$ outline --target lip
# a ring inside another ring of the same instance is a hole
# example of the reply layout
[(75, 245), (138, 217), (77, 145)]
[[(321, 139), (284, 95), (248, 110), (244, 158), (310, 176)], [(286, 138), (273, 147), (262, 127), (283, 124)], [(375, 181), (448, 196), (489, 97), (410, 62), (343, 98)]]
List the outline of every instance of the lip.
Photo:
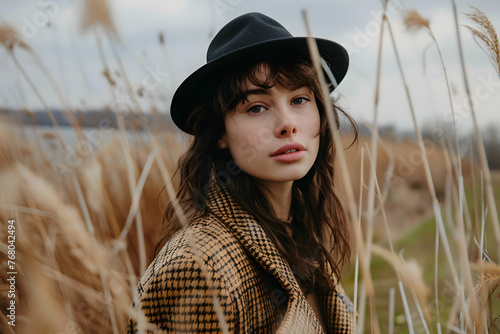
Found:
[[(304, 145), (297, 143), (291, 143), (283, 146), (271, 154), (271, 157), (275, 160), (281, 162), (292, 162), (298, 160), (304, 156), (305, 152), (306, 149)], [(283, 153), (290, 150), (298, 150), (295, 152), (287, 153)]]

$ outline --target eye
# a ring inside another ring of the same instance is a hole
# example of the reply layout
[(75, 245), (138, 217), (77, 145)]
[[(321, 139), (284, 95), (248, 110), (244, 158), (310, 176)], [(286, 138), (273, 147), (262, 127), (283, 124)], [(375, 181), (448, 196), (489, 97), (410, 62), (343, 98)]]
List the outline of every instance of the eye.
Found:
[(306, 97), (298, 97), (294, 99), (293, 99), (291, 103), (293, 105), (300, 105), (306, 103), (308, 101), (310, 101), (310, 99)]
[(262, 112), (266, 110), (266, 108), (264, 106), (260, 105), (256, 105), (252, 107), (247, 111), (250, 113), (257, 114)]

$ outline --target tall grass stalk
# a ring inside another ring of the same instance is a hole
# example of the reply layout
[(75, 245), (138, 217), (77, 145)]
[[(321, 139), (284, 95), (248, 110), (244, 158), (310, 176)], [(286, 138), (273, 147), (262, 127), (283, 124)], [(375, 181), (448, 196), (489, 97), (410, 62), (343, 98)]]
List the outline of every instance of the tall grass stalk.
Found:
[[(59, 137), (60, 135), (59, 128), (52, 113), (43, 100), (36, 86), (18, 60), (14, 53), (15, 49), (25, 49), (35, 61), (38, 66), (49, 82), (63, 106), (63, 111), (73, 127), (78, 138), (81, 139), (81, 132), (79, 127), (66, 99), (59, 88), (52, 76), (33, 49), (23, 42), (17, 32), (8, 25), (0, 26), (0, 44), (4, 45), (9, 55), (22, 75), (27, 81), (44, 107)], [(64, 148), (64, 143), (61, 144)]]
[[(133, 222), (134, 217), (136, 217), (139, 206), (139, 203), (146, 180), (151, 170), (154, 160), (160, 151), (156, 150), (156, 149), (150, 152), (136, 186), (132, 196), (132, 201), (126, 221), (118, 240), (117, 245), (123, 245), (123, 243)], [(145, 272), (147, 264), (146, 253), (146, 248), (141, 220), (141, 222), (137, 222), (137, 227), (139, 251), (140, 274)], [(115, 247), (112, 253), (116, 253), (116, 246)]]
[(406, 320), (408, 325), (409, 331), (410, 334), (414, 334), (415, 332), (413, 326), (412, 319), (408, 305), (405, 292), (402, 281), (398, 281), (398, 285), (403, 302), (404, 311), (405, 311)]
[(488, 207), (491, 212), (490, 216), (497, 247), (497, 261), (500, 261), (500, 223), (493, 190), (490, 170), (488, 164), (484, 144), (481, 135), (474, 105), (472, 101), (468, 78), (463, 51), (456, 3), (455, 0), (452, 0), (453, 9), (458, 46), (461, 66), (462, 68), (463, 79), (466, 91), (467, 98), (470, 106), (473, 123), (476, 142), (476, 147), (482, 172), (483, 173), (486, 190), (486, 196)]
[[(406, 13), (405, 22), (407, 29), (424, 29), (431, 38), (438, 52), (440, 63), (443, 70), (447, 91), (448, 100), (450, 105), (453, 122), (454, 135), (455, 143), (456, 154), (460, 156), (460, 149), (455, 116), (454, 104), (453, 103), (451, 89), (447, 72), (442, 53), (436, 38), (431, 28), (430, 29), (429, 21), (425, 19), (415, 10), (412, 10)], [(462, 175), (462, 168), (461, 159), (457, 159), (458, 167), (458, 175)]]
[[(349, 172), (347, 165), (339, 129), (337, 129), (332, 105), (329, 103), (325, 103), (328, 122), (331, 129), (332, 136), (336, 151), (336, 158), (340, 168), (340, 174), (344, 183), (347, 198), (348, 210), (351, 222), (358, 222), (356, 204)], [(321, 85), (321, 92), (324, 101), (329, 101), (330, 96), (328, 87), (322, 74), (324, 69), (328, 72), (329, 68), (322, 68), (321, 63), (321, 59), (318, 48), (315, 41), (312, 37), (311, 30), (308, 21), (307, 15), (305, 10), (302, 11), (308, 37), (307, 42), (310, 55)], [(366, 254), (360, 257), (360, 262), (362, 270), (364, 282), (367, 291), (367, 295), (370, 300), (373, 300), (374, 294), (373, 282), (369, 268), (369, 259), (370, 255), (365, 252), (362, 235), (358, 224), (352, 224), (355, 226), (354, 231), (359, 254)], [(377, 330), (378, 326), (378, 319), (371, 319), (376, 323), (375, 328), (375, 333), (378, 334)]]
[(414, 327), (411, 313), (404, 286), (407, 286), (415, 291), (417, 298), (416, 303), (419, 299), (423, 301), (422, 305), (428, 305), (425, 303), (429, 291), (422, 277), (422, 273), (420, 268), (415, 261), (409, 262), (404, 262), (400, 257), (389, 250), (378, 245), (374, 244), (372, 250), (373, 254), (377, 255), (390, 264), (396, 273), (398, 281), (398, 287), (401, 297), (409, 332), (414, 332), (415, 328)]
[(455, 214), (456, 224), (452, 227), (456, 230), (454, 238), (459, 257), (460, 271), (460, 275), (463, 281), (465, 293), (463, 298), (465, 299), (467, 295), (469, 299), (468, 311), (472, 317), (474, 324), (477, 333), (484, 333), (484, 324), (481, 318), (481, 308), (476, 299), (472, 298), (473, 294), (473, 281), (468, 250), (468, 243), (465, 228), (464, 218), (465, 216), (465, 196), (463, 175), (459, 174), (457, 168), (452, 167), (460, 165), (453, 159), (459, 160), (461, 156), (446, 154), (445, 159), (448, 164), (452, 166), (451, 170), (457, 174), (456, 179), (457, 181), (456, 190), (452, 192), (455, 202)]
[(388, 327), (388, 334), (394, 334), (394, 325), (395, 305), (395, 288), (391, 287), (389, 291), (389, 304), (388, 309), (389, 307)]
[[(122, 139), (120, 142), (126, 162), (127, 170), (127, 179), (131, 197), (133, 198), (136, 184), (136, 171), (133, 165), (130, 145), (126, 133), (124, 120), (116, 106), (118, 106), (118, 101), (114, 89), (115, 84), (110, 77), (110, 70), (105, 55), (100, 37), (97, 30), (96, 24), (92, 24), (91, 27), (98, 46), (99, 54), (104, 67), (104, 73), (109, 74), (105, 77), (107, 78), (110, 90), (115, 106), (113, 109), (117, 117), (118, 126)], [(143, 229), (140, 208), (136, 208), (135, 213), (136, 229), (138, 238), (143, 237)], [(146, 251), (143, 246), (140, 250), (140, 255), (144, 260), (144, 255)], [(93, 0), (86, 0), (89, 7), (96, 1)], [(90, 15), (95, 19), (93, 9), (88, 9)], [(139, 245), (145, 245), (144, 240), (138, 240)], [(145, 269), (145, 265), (141, 265), (141, 269)]]
[[(423, 304), (419, 301), (419, 297), (413, 287), (410, 287), (410, 288), (412, 295), (414, 301), (423, 326), (426, 333), (430, 334), (428, 323), (429, 322), (431, 321), (430, 314), (429, 310), (427, 306), (426, 300), (425, 299)], [(405, 262), (402, 256), (401, 254), (401, 259)]]
[(36, 86), (13, 53), (13, 50), (8, 50), (8, 53), (11, 58), (22, 75), (28, 83), (31, 88), (40, 102), (48, 116), (54, 129), (59, 142), (62, 148), (66, 149), (66, 145), (62, 137), (61, 132), (58, 124), (52, 112), (48, 106), (45, 100)]
[(105, 299), (105, 303), (107, 307), (113, 331), (113, 334), (119, 334), (118, 325), (118, 324), (111, 294), (109, 289), (108, 282), (105, 275), (104, 271), (101, 269), (99, 269), (99, 274), (102, 287), (104, 294)]
[(480, 258), (481, 264), (484, 260), (484, 254), (486, 254), (484, 244), (485, 236), (485, 232), (486, 218), (487, 214), (486, 209), (484, 205), (485, 201), (484, 200), (484, 185), (482, 172), (480, 176), (481, 194), (481, 199), (482, 197), (481, 205), (482, 203), (481, 212), (481, 222), (480, 243)]
[[(97, 30), (99, 24), (103, 26), (107, 32), (107, 35), (114, 48), (113, 40), (118, 38), (117, 30), (112, 21), (108, 6), (106, 0), (99, 1), (93, 0), (86, 0), (86, 16), (84, 16), (84, 26), (88, 27), (92, 30), (97, 43), (100, 57), (104, 67), (104, 73), (107, 79), (112, 97), (115, 104), (113, 110), (117, 117), (118, 125), (122, 139), (120, 143), (126, 161), (128, 186), (131, 198), (133, 199), (135, 193), (137, 176), (132, 157), (130, 145), (126, 133), (124, 121), (122, 116), (117, 108), (118, 102), (114, 89), (115, 84), (111, 77), (111, 72), (108, 65), (103, 48), (101, 39)], [(134, 214), (137, 238), (139, 247), (140, 269), (139, 275), (143, 274), (146, 268), (146, 252), (141, 211), (138, 206), (134, 211)], [(117, 245), (124, 239), (120, 238), (127, 235), (130, 222), (124, 226), (128, 228), (125, 232), (121, 232)], [(123, 67), (121, 60), (116, 52), (116, 58)], [(124, 248), (122, 255), (126, 257)], [(144, 323), (141, 320), (140, 327)]]
[[(131, 227), (137, 211), (139, 207), (139, 203), (145, 182), (147, 177), (151, 170), (154, 161), (159, 152), (158, 149), (153, 149), (149, 154), (138, 181), (132, 196), (132, 202), (130, 206), (128, 214), (123, 228), (119, 237), (119, 241), (124, 241)], [(117, 247), (115, 246), (113, 253), (117, 252)]]
[(70, 177), (76, 193), (81, 210), (84, 216), (84, 220), (89, 233), (92, 236), (96, 235), (95, 234), (94, 228), (91, 221), (90, 215), (87, 204), (85, 201), (83, 193), (80, 185), (74, 173), (71, 173)]
[[(376, 194), (380, 200), (381, 210), (384, 226), (386, 230), (387, 238), (389, 244), (390, 252), (392, 256), (392, 264), (397, 276), (398, 282), (399, 287), (406, 318), (410, 333), (413, 333), (414, 331), (412, 323), (412, 318), (406, 296), (406, 293), (404, 289), (402, 276), (401, 272), (401, 268), (403, 268), (402, 263), (396, 261), (398, 258), (395, 252), (391, 234), (386, 213), (384, 204), (382, 200), (382, 195), (378, 181), (379, 180), (375, 180), (375, 188)], [(416, 299), (417, 306), (419, 303), (419, 298), (425, 307), (426, 305), (426, 293), (421, 293), (423, 292), (419, 290), (418, 299)], [(373, 161), (371, 161), (371, 157), (368, 151), (368, 156), (370, 160), (371, 165), (373, 166)], [(430, 321), (430, 316), (428, 311), (426, 311), (427, 317)], [(409, 289), (412, 289), (411, 284)], [(423, 283), (419, 285), (424, 285)], [(425, 318), (424, 321), (425, 324)]]
[(436, 229), (435, 243), (434, 260), (434, 295), (436, 315), (437, 321), (436, 325), (438, 334), (442, 334), (441, 321), (440, 309), (439, 298), (439, 293), (438, 295), (439, 287), (438, 285), (439, 281), (439, 249), (440, 245), (439, 240), (440, 240), (439, 229)]
[[(460, 281), (458, 273), (455, 267), (451, 250), (442, 218), (440, 205), (438, 200), (433, 182), (425, 147), (420, 129), (416, 118), (416, 114), (400, 58), (399, 53), (389, 19), (387, 20), (387, 24), (394, 50), (396, 60), (403, 83), (408, 101), (416, 136), (418, 145), (421, 153), (427, 184), (432, 200), (432, 204), (436, 221), (436, 229), (439, 229), (447, 260), (456, 287), (460, 286)], [(468, 313), (466, 313), (465, 316), (467, 324), (471, 329), (472, 321)], [(462, 295), (461, 299), (465, 300), (465, 295)]]
[[(364, 147), (362, 147), (361, 150), (360, 175), (359, 201), (358, 208), (358, 220), (357, 224), (360, 231), (361, 229), (361, 222), (363, 202), (363, 190), (365, 185), (364, 182)], [(360, 256), (358, 247), (356, 250), (355, 266), (354, 283), (354, 294), (353, 298), (354, 304), (354, 314), (358, 314), (358, 290), (359, 268), (359, 258)], [(353, 324), (354, 327), (352, 332), (356, 333), (357, 321), (354, 321)], [(362, 253), (361, 256), (365, 256)]]
[(108, 32), (108, 37), (111, 47), (113, 53), (116, 59), (119, 66), (121, 72), (124, 78), (125, 83), (130, 97), (133, 102), (137, 112), (142, 115), (143, 113), (142, 109), (137, 99), (137, 97), (133, 88), (127, 72), (125, 66), (124, 66), (118, 51), (116, 44), (116, 42)]
[[(354, 279), (354, 285), (353, 304), (354, 314), (358, 315), (358, 301), (359, 271), (359, 257), (360, 255), (357, 248), (355, 258)], [(357, 334), (356, 328), (357, 330), (357, 321), (353, 321), (353, 332)]]
[(380, 147), (387, 156), (389, 160), (389, 164), (388, 165), (385, 173), (384, 174), (384, 178), (385, 182), (384, 186), (382, 190), (382, 198), (384, 202), (385, 202), (389, 194), (389, 193), (391, 186), (391, 180), (393, 179), (396, 165), (394, 156), (393, 151), (392, 153), (390, 149), (388, 149), (386, 144), (383, 140), (379, 138), (378, 142), (380, 143)]
[(38, 56), (34, 51), (30, 50), (30, 53), (33, 58), (42, 72), (49, 82), (56, 95), (61, 102), (62, 107), (63, 111), (71, 125), (79, 141), (81, 142), (85, 140), (80, 125), (71, 109), (70, 104), (57, 83), (54, 79), (50, 72), (43, 63)]
[[(473, 218), (475, 222), (481, 221), (480, 215), (481, 209), (477, 206), (479, 202), (482, 207), (486, 203), (484, 199), (484, 192), (480, 197), (477, 193), (477, 179), (476, 175), (480, 174), (481, 184), (481, 189), (483, 188), (482, 181), (482, 172), (476, 173), (476, 168), (475, 164), (471, 164), (471, 169), (470, 173), (471, 177), (471, 181), (473, 204), (472, 209), (473, 207)], [(474, 150), (470, 148), (469, 153), (469, 160), (474, 162)], [(468, 143), (471, 148), (473, 145), (469, 139)], [(480, 202), (478, 200), (478, 199), (482, 198)], [(477, 229), (477, 224), (476, 227)]]
[(444, 203), (444, 215), (445, 213), (447, 227), (451, 230), (453, 230), (453, 224), (454, 226), (453, 217), (453, 204), (456, 197), (455, 193), (453, 192), (454, 188), (453, 187), (454, 183), (453, 174), (453, 168), (451, 165), (451, 159), (449, 155), (447, 150), (444, 150), (444, 157), (445, 155), (444, 163), (446, 170), (446, 183)]
[[(84, 26), (89, 27), (95, 30), (96, 26), (100, 25), (104, 28), (105, 34), (111, 47), (112, 52), (114, 55), (124, 79), (125, 85), (128, 91), (129, 96), (132, 101), (137, 112), (142, 115), (143, 113), (125, 67), (123, 64), (116, 45), (119, 38), (119, 35), (111, 17), (111, 12), (107, 0), (86, 0), (86, 14), (84, 17)], [(105, 72), (110, 76), (111, 72)]]
[[(374, 101), (374, 118), (371, 130), (371, 143), (372, 161), (370, 171), (370, 175), (368, 187), (367, 212), (366, 219), (366, 251), (365, 256), (367, 259), (367, 266), (370, 267), (371, 257), (371, 247), (373, 240), (373, 224), (375, 213), (375, 181), (377, 177), (376, 172), (378, 152), (378, 116), (379, 106), (380, 84), (382, 53), (384, 30), (388, 0), (383, 0), (383, 12), (382, 17), (377, 60), (376, 85)], [(364, 325), (366, 297), (366, 286), (362, 284), (361, 291), (359, 326), (363, 332)]]

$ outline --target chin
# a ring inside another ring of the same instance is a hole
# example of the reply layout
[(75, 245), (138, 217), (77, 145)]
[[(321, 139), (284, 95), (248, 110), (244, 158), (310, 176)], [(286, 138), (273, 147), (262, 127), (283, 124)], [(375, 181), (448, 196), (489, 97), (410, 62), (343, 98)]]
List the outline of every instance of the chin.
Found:
[(282, 175), (280, 176), (278, 181), (285, 182), (291, 181), (295, 181), (303, 178), (307, 173), (308, 172), (299, 172), (297, 173), (293, 173)]

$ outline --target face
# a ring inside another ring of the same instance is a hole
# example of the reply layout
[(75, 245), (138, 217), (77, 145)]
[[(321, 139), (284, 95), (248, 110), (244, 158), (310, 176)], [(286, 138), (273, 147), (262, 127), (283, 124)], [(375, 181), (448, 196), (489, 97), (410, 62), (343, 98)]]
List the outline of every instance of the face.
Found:
[(245, 172), (266, 186), (271, 187), (277, 184), (289, 183), (291, 187), (293, 181), (304, 177), (313, 165), (319, 149), (320, 117), (313, 92), (306, 87), (301, 88), (291, 91), (277, 85), (269, 89), (264, 89), (247, 82), (245, 92), (247, 99), (238, 104), (233, 112), (226, 115), (225, 120), (226, 132), (219, 142), (219, 149), (228, 148), (238, 166)]

